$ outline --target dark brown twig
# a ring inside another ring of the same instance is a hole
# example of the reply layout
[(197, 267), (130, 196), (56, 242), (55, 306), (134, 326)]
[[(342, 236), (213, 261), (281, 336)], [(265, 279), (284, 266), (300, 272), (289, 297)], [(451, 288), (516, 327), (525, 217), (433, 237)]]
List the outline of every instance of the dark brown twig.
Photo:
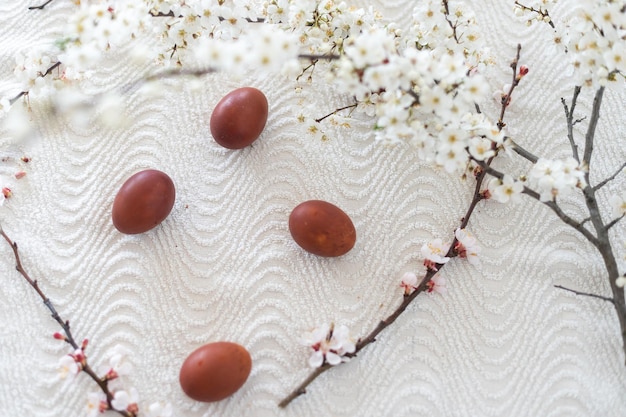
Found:
[[(37, 281), (31, 278), (23, 266), (20, 256), (17, 243), (15, 242), (0, 228), (0, 234), (11, 247), (15, 258), (16, 265), (16, 269), (41, 298), (44, 304), (50, 312), (52, 317), (61, 327), (65, 335), (64, 341), (76, 350), (80, 348), (73, 335), (71, 330), (69, 321), (63, 319), (59, 314), (51, 301), (41, 289)], [(111, 404), (114, 398), (108, 387), (108, 381), (99, 377), (96, 373), (90, 366), (85, 358), (84, 363), (81, 363), (81, 371), (86, 373), (100, 388), (106, 396), (109, 409), (125, 417), (135, 417), (135, 414), (127, 411), (115, 410)]]
[(54, 0), (48, 0), (38, 6), (34, 6), (28, 7), (28, 10), (42, 10), (49, 4)]
[(514, 4), (522, 9), (534, 13), (535, 13), (541, 16), (542, 17), (542, 21), (545, 21), (546, 16), (549, 19), (547, 23), (554, 29), (555, 27), (554, 23), (549, 15), (547, 9), (536, 9), (533, 7), (526, 6), (520, 3), (516, 0)]
[(324, 116), (317, 119), (314, 120), (319, 123), (327, 118), (340, 112), (344, 110), (356, 108), (358, 104), (357, 103), (353, 103), (353, 104), (348, 105), (337, 109), (331, 112)]
[(582, 292), (575, 290), (559, 285), (554, 285), (554, 287), (560, 289), (571, 292), (577, 295), (586, 296), (599, 299), (605, 301), (609, 302), (613, 305), (615, 303), (613, 299), (612, 298), (599, 295), (591, 293)]
[(516, 58), (512, 61), (511, 66), (513, 73), (511, 85), (508, 93), (502, 98), (501, 105), (501, 110), (499, 118), (497, 124), (498, 129), (501, 130), (507, 125), (503, 121), (506, 109), (511, 100), (512, 94), (515, 89), (519, 83), (520, 79), (517, 73), (517, 64), (518, 66), (521, 50), (521, 44), (517, 44), (517, 49)]

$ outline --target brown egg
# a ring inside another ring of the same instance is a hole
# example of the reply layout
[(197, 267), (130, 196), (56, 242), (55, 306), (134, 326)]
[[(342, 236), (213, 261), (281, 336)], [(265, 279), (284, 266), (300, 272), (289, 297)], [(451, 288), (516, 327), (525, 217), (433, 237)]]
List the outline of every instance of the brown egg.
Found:
[(184, 362), (180, 370), (179, 379), (183, 391), (191, 398), (198, 401), (207, 402), (219, 401), (235, 393), (246, 381), (250, 373), (252, 364), (250, 355), (244, 347), (238, 344), (230, 342), (217, 342), (204, 345), (192, 352)]
[(328, 202), (317, 200), (311, 200), (302, 203), (292, 210), (289, 219), (289, 229), (293, 238), (297, 244), (307, 251), (320, 256), (329, 257), (341, 256), (352, 249), (356, 241), (356, 230), (349, 216), (339, 208)]
[(114, 200), (112, 212), (112, 220), (115, 227), (121, 232), (127, 234), (136, 234), (146, 232), (161, 223), (169, 214), (174, 204), (175, 198), (175, 190), (174, 183), (168, 175), (160, 171), (149, 169), (134, 174), (122, 185)]
[(216, 106), (211, 116), (210, 123), (211, 134), (217, 143), (228, 149), (240, 149), (249, 145), (259, 137), (265, 126), (268, 115), (268, 103), (266, 97), (260, 90), (250, 87), (244, 87), (235, 90), (224, 96)]

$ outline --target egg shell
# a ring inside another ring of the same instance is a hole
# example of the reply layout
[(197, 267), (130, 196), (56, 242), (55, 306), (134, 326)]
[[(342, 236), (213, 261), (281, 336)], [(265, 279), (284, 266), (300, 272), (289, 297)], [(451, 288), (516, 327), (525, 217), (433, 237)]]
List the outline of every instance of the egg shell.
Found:
[(148, 169), (139, 172), (129, 177), (119, 190), (113, 202), (112, 219), (114, 226), (121, 232), (127, 234), (136, 234), (145, 232), (157, 226), (169, 215), (173, 207), (175, 199), (175, 185), (168, 175), (158, 170)]
[(250, 374), (252, 363), (249, 352), (241, 345), (230, 342), (215, 342), (201, 346), (190, 354), (183, 363), (179, 376), (180, 385), (186, 395), (195, 400), (205, 402), (212, 402), (221, 400), (235, 393), (245, 382)]
[(241, 149), (251, 144), (260, 136), (266, 124), (268, 116), (268, 101), (264, 94), (258, 89), (251, 87), (243, 87), (232, 91), (222, 98), (215, 107), (211, 116), (210, 123), (211, 134), (217, 143), (228, 149)]
[(317, 200), (310, 200), (300, 204), (294, 208), (289, 217), (289, 229), (294, 241), (306, 251), (324, 257), (334, 257), (343, 255), (354, 247), (356, 240), (356, 230), (349, 216), (338, 207), (325, 201)]

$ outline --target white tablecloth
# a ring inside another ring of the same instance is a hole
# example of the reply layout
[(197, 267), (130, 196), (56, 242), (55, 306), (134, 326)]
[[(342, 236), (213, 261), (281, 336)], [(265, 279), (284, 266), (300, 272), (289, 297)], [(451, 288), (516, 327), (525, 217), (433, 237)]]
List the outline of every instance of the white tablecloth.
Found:
[[(17, 169), (27, 170), (27, 177), (11, 182), (15, 195), (0, 208), (3, 229), (20, 244), (24, 265), (71, 324), (77, 338), (91, 341), (86, 351), (93, 366), (99, 369), (113, 345), (124, 344), (134, 369), (122, 382), (139, 390), (141, 408), (154, 401), (172, 402), (175, 416), (616, 416), (626, 415), (626, 373), (618, 323), (611, 304), (554, 289), (555, 284), (605, 295), (610, 293), (600, 256), (578, 233), (528, 197), (516, 205), (481, 202), (468, 227), (483, 247), (480, 267), (458, 259), (445, 266), (448, 294), (421, 294), (400, 319), (351, 362), (326, 373), (284, 411), (276, 404), (309, 374), (307, 349), (297, 343), (301, 334), (324, 321), (347, 325), (356, 337), (365, 335), (401, 302), (400, 280), (404, 272), (422, 270), (421, 245), (437, 237), (450, 240), (471, 198), (473, 185), (423, 163), (409, 147), (386, 148), (374, 142), (369, 119), (350, 120), (350, 128), (321, 123), (328, 141), (308, 135), (296, 118), (301, 113), (317, 118), (351, 102), (322, 81), (297, 93), (294, 83), (275, 75), (251, 75), (238, 80), (216, 73), (195, 84), (183, 79), (164, 81), (162, 93), (153, 98), (134, 92), (123, 97), (131, 123), (122, 129), (107, 128), (93, 116), (82, 126), (32, 100), (29, 116), (35, 129), (27, 140), (16, 141), (5, 126), (0, 129), (0, 170), (7, 182)], [(88, 394), (98, 387), (83, 374), (59, 380), (58, 360), (69, 347), (51, 336), (59, 329), (31, 288), (15, 271), (11, 249), (3, 243), (0, 248), (0, 416), (78, 416), (84, 414)], [(494, 91), (510, 79), (508, 64), (522, 43), (522, 62), (531, 67), (505, 117), (511, 132), (526, 149), (554, 159), (569, 154), (561, 97), (571, 98), (573, 82), (565, 76), (566, 60), (544, 46), (552, 34), (547, 24), (528, 27), (514, 16), (510, 0), (469, 0), (499, 66), (488, 76)], [(192, 350), (203, 344), (223, 339), (243, 344), (250, 351), (254, 364), (247, 383), (232, 398), (213, 404), (196, 403), (185, 396), (177, 381), (181, 363)], [(127, 177), (144, 168), (157, 168), (171, 175), (178, 193), (172, 213), (158, 228), (130, 237), (117, 232), (110, 219), (114, 195)], [(0, 1), (0, 96), (16, 94), (21, 88), (13, 79), (14, 53), (59, 35), (74, 2), (56, 0), (43, 11), (28, 11), (26, 2)], [(287, 227), (288, 214), (298, 203), (318, 198), (339, 205), (353, 219), (359, 237), (353, 251), (339, 258), (320, 258), (306, 253), (293, 242)], [(208, 126), (212, 108), (225, 93), (247, 84), (264, 90), (270, 104), (269, 119), (262, 137), (251, 147), (238, 151), (224, 150), (212, 140)], [(624, 88), (608, 90), (598, 132), (593, 181), (610, 175), (624, 160)], [(90, 87), (99, 92), (135, 79), (142, 73), (113, 60), (92, 75)], [(413, 0), (375, 1), (370, 2), (398, 25), (408, 25)], [(582, 91), (578, 115), (589, 114), (592, 91)], [(499, 164), (521, 174), (528, 165), (506, 157)], [(603, 198), (622, 189), (625, 184), (623, 177), (607, 186)], [(584, 202), (573, 199), (567, 208), (583, 218)], [(625, 240), (623, 223), (614, 232), (615, 241)], [(570, 1), (563, 2), (557, 10), (567, 14)], [(495, 116), (495, 102), (484, 109)], [(18, 161), (24, 155), (33, 159), (27, 164)]]

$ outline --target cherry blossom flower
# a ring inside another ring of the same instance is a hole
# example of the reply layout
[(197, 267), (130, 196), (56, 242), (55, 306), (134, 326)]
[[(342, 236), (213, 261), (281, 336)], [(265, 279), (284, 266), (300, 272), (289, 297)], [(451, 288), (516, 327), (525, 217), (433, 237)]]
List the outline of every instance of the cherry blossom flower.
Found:
[(356, 349), (355, 343), (350, 336), (349, 329), (345, 326), (334, 327), (333, 325), (324, 324), (311, 331), (304, 334), (300, 342), (312, 349), (311, 355), (308, 361), (309, 365), (313, 368), (319, 367), (326, 363), (330, 365), (337, 365), (350, 359), (345, 354), (353, 353)]
[(447, 293), (446, 282), (446, 278), (440, 274), (442, 273), (436, 273), (427, 284), (427, 290), (429, 293), (434, 292), (438, 293), (443, 295), (443, 294)]
[(76, 362), (74, 358), (69, 355), (65, 355), (59, 359), (60, 377), (63, 379), (70, 375), (74, 375), (78, 374), (81, 370), (80, 365)]
[(405, 296), (409, 295), (417, 288), (418, 284), (418, 278), (416, 274), (412, 272), (407, 272), (403, 275), (400, 287), (401, 286), (403, 288)]
[(617, 278), (615, 282), (618, 287), (620, 288), (624, 288), (626, 285), (626, 276), (621, 276)]
[(138, 411), (138, 391), (134, 388), (130, 388), (128, 391), (124, 390), (119, 390), (114, 393), (114, 397), (111, 403), (112, 408), (119, 411), (127, 411), (136, 414)]
[(109, 409), (106, 399), (106, 395), (101, 391), (98, 392), (92, 392), (88, 394), (87, 413), (87, 417), (95, 417)]
[(510, 201), (515, 202), (521, 201), (521, 194), (524, 188), (523, 183), (519, 181), (515, 181), (510, 175), (504, 175), (503, 179), (494, 178), (489, 181), (488, 188), (491, 198), (501, 203), (506, 203)]
[(482, 249), (478, 245), (476, 239), (467, 232), (466, 229), (462, 229), (458, 228), (455, 232), (455, 236), (458, 242), (455, 245), (455, 249), (458, 254), (460, 258), (466, 258), (470, 264), (474, 265), (478, 265), (480, 262), (478, 255)]
[(130, 362), (127, 361), (127, 356), (129, 353), (128, 349), (118, 344), (113, 347), (110, 352), (111, 355), (109, 359), (108, 366), (103, 370), (104, 378), (108, 380), (112, 380), (125, 375), (129, 375), (132, 370), (132, 366)]
[(565, 160), (549, 160), (541, 157), (533, 166), (530, 172), (529, 177), (530, 181), (536, 187), (540, 195), (540, 201), (553, 201), (558, 195), (565, 195), (571, 192), (574, 188), (584, 186), (585, 182), (584, 178), (585, 172), (573, 158), (569, 158)]
[(444, 242), (439, 237), (431, 242), (423, 245), (421, 249), (421, 255), (425, 257), (424, 264), (428, 269), (437, 270), (436, 264), (444, 264), (450, 260), (450, 258), (445, 256), (448, 253), (450, 244)]

